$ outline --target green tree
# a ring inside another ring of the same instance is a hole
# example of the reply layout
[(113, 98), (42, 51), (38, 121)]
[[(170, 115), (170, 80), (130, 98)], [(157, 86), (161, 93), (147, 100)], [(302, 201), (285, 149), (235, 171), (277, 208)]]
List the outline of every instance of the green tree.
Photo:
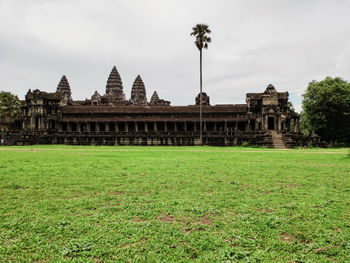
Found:
[(9, 92), (0, 92), (0, 130), (7, 130), (9, 126), (14, 119), (20, 112), (20, 102), (17, 96), (14, 95)]
[(302, 121), (304, 122), (303, 127), (307, 128), (309, 131), (313, 131), (317, 134), (321, 136), (324, 140), (328, 141), (331, 147), (336, 142), (343, 142), (350, 143), (350, 83), (349, 83), (338, 77), (335, 78), (327, 77), (325, 79), (319, 82), (315, 81), (310, 82), (307, 88), (306, 92), (303, 96), (303, 108)]
[(200, 52), (200, 142), (201, 146), (203, 144), (202, 135), (202, 52), (203, 48), (206, 49), (208, 48), (208, 43), (211, 43), (211, 38), (206, 35), (211, 33), (211, 31), (208, 25), (204, 24), (197, 24), (196, 26), (192, 28), (191, 36), (195, 36), (196, 39), (194, 43)]

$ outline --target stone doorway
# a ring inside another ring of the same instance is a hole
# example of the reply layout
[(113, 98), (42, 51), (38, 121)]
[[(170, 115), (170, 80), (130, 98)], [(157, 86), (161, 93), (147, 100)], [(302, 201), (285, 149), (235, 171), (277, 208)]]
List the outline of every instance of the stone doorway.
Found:
[(275, 118), (273, 117), (268, 117), (268, 130), (275, 130)]

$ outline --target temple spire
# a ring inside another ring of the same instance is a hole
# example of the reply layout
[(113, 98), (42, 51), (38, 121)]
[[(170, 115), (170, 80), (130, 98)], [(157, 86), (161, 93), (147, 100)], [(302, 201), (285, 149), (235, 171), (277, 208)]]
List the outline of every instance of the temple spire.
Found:
[(157, 91), (154, 91), (154, 92), (150, 100), (150, 104), (153, 105), (157, 104), (158, 100), (159, 102), (159, 97)]
[(62, 105), (66, 105), (72, 101), (71, 92), (70, 86), (68, 81), (65, 75), (63, 75), (58, 85), (56, 92), (57, 93), (61, 94), (61, 99), (60, 104)]
[(154, 106), (168, 106), (170, 105), (170, 101), (165, 101), (167, 100), (161, 99), (159, 97), (157, 91), (154, 91), (154, 92), (150, 100), (150, 101), (149, 105)]
[(68, 92), (71, 93), (71, 91), (69, 83), (65, 75), (63, 75), (58, 85), (56, 93), (57, 92), (64, 93)]
[(131, 104), (136, 105), (147, 105), (148, 101), (147, 103), (146, 90), (144, 84), (140, 76), (141, 75), (138, 75), (135, 80), (132, 87), (131, 94), (131, 98), (130, 100)]
[(125, 100), (125, 95), (123, 91), (123, 87), (120, 75), (119, 74), (116, 67), (114, 66), (108, 78), (106, 88), (106, 94), (109, 99), (112, 100), (120, 101)]

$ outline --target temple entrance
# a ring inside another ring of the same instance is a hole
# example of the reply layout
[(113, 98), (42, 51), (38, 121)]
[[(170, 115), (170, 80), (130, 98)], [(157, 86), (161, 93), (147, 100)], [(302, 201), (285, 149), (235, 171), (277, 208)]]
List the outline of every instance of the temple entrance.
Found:
[(268, 117), (268, 130), (275, 130), (275, 124), (274, 126), (275, 120), (275, 118), (273, 117)]

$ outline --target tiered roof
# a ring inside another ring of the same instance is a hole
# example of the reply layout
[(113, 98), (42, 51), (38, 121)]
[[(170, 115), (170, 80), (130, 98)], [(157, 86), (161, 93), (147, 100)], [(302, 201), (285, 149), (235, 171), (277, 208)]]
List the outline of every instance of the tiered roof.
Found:
[(148, 104), (146, 94), (146, 90), (143, 82), (140, 76), (141, 75), (138, 75), (135, 80), (132, 87), (131, 94), (131, 98), (130, 100), (131, 104), (136, 105), (146, 105)]
[(106, 96), (114, 100), (125, 100), (125, 95), (123, 91), (123, 87), (120, 75), (115, 66), (114, 66), (111, 72), (107, 81), (106, 90)]
[(56, 92), (63, 93), (67, 93), (71, 94), (71, 91), (69, 83), (65, 75), (63, 75), (58, 85), (57, 90)]
[(154, 92), (151, 98), (150, 103), (152, 105), (156, 105), (159, 100), (159, 97), (157, 91), (154, 91)]

